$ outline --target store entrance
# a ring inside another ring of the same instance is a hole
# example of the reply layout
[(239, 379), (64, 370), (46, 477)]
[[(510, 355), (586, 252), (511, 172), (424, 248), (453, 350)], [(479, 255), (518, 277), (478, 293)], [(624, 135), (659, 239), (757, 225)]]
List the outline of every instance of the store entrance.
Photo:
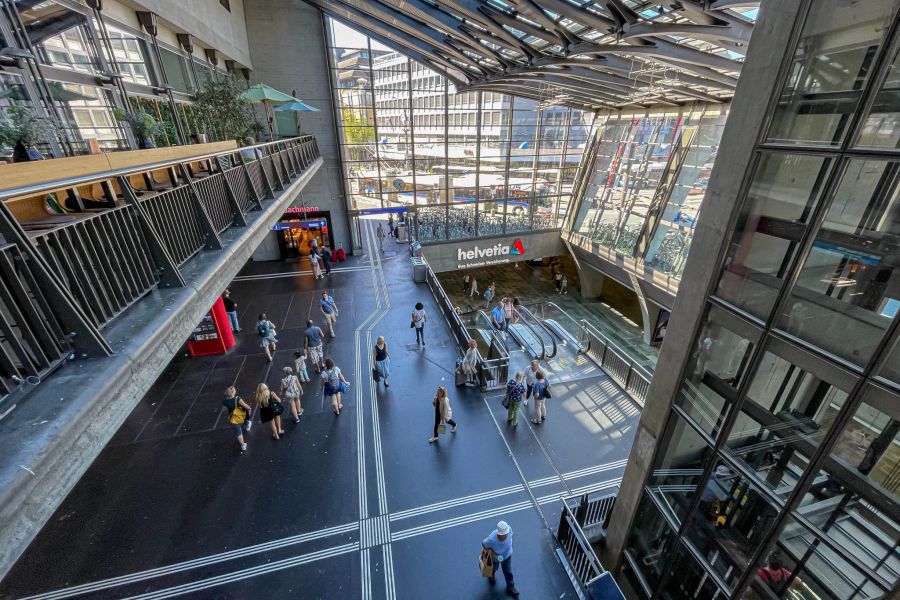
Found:
[(282, 259), (294, 259), (308, 256), (310, 252), (312, 239), (316, 239), (319, 247), (332, 246), (328, 215), (316, 216), (289, 214), (285, 214), (276, 226), (278, 230), (278, 243)]

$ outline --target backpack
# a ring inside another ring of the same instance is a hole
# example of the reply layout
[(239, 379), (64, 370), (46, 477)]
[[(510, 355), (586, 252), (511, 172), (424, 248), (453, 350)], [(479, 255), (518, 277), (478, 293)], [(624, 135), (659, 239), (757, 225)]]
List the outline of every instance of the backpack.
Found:
[(257, 332), (259, 337), (265, 338), (269, 336), (270, 331), (268, 323), (269, 322), (263, 321), (257, 324)]

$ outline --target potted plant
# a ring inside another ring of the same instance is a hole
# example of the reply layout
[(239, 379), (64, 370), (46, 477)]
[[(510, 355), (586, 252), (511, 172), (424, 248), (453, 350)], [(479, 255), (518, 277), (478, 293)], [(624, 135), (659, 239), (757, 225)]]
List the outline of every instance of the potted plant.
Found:
[(225, 77), (219, 80), (207, 79), (201, 90), (197, 93), (193, 108), (193, 112), (200, 126), (209, 134), (216, 132), (220, 133), (222, 139), (232, 139), (241, 140), (256, 124), (252, 105), (240, 96), (243, 91), (231, 77)]
[(134, 135), (139, 141), (141, 147), (147, 149), (155, 147), (153, 137), (162, 133), (164, 126), (160, 123), (149, 113), (139, 110), (131, 112), (126, 112), (120, 108), (114, 110), (114, 114), (117, 120), (121, 122), (127, 122), (130, 126)]
[(36, 116), (31, 109), (23, 106), (11, 106), (6, 109), (6, 114), (4, 118), (0, 118), (0, 146), (8, 146), (13, 148), (13, 162), (25, 162), (33, 160), (43, 160), (43, 156), (34, 146), (41, 142), (49, 142), (56, 134), (56, 126), (49, 118)]

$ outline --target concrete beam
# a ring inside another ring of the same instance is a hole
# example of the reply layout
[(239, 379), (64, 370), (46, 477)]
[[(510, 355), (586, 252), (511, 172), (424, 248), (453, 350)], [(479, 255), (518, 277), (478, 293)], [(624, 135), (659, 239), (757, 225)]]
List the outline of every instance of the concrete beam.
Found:
[(11, 400), (17, 407), (0, 422), (0, 453), (4, 458), (0, 466), (0, 572), (2, 579), (159, 376), (218, 297), (247, 261), (274, 224), (321, 167), (323, 162), (320, 158), (273, 200), (263, 202), (263, 210), (249, 213), (247, 228), (231, 228), (222, 234), (223, 250), (204, 252), (188, 263), (182, 274), (189, 285), (181, 288), (157, 289), (113, 322), (104, 333), (115, 351), (113, 356), (67, 363), (38, 385)]

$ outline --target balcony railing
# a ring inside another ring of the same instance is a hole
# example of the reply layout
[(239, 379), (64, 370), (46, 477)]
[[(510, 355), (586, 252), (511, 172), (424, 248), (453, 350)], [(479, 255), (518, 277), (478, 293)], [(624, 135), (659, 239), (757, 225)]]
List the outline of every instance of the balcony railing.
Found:
[[(0, 192), (0, 232), (4, 240), (0, 257), (0, 400), (26, 380), (35, 383), (47, 375), (68, 355), (103, 356), (112, 352), (102, 333), (103, 328), (156, 287), (185, 286), (182, 271), (187, 263), (204, 249), (222, 249), (220, 235), (230, 227), (247, 225), (246, 213), (262, 208), (262, 198), (272, 198), (320, 157), (316, 141), (311, 135), (244, 148), (236, 148), (20, 186)], [(58, 201), (66, 197), (73, 212), (48, 216), (44, 206)], [(40, 165), (52, 174), (54, 162)]]
[(631, 396), (643, 407), (652, 376), (629, 357), (627, 353), (612, 342), (602, 333), (583, 319), (581, 325), (581, 347), (586, 349), (586, 354), (593, 360)]
[(563, 506), (556, 535), (556, 539), (570, 575), (579, 588), (588, 597), (593, 597), (590, 593), (593, 586), (605, 572), (593, 549), (593, 545), (604, 537), (618, 488), (612, 492), (607, 491), (565, 498), (562, 502)]

